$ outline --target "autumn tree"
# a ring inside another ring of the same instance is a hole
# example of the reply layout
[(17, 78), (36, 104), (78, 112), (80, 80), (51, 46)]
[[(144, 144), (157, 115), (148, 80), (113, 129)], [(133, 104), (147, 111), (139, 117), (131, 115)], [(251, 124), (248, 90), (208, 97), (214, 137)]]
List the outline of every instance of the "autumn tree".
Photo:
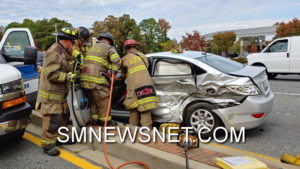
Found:
[(29, 28), (32, 34), (34, 40), (36, 44), (36, 46), (42, 50), (47, 50), (55, 41), (55, 37), (51, 34), (56, 31), (55, 30), (55, 24), (57, 24), (57, 28), (58, 30), (66, 26), (73, 26), (65, 20), (61, 20), (57, 18), (51, 18), (50, 20), (43, 18), (45, 19), (34, 21), (30, 19), (24, 19), (22, 23), (14, 22), (13, 22), (9, 24), (5, 27), (6, 30), (10, 28)]
[(228, 53), (228, 49), (233, 45), (236, 39), (236, 34), (233, 32), (221, 32), (213, 35), (213, 39), (211, 43), (212, 52), (216, 54), (220, 54), (225, 55), (224, 54)]
[(186, 36), (183, 36), (182, 39), (182, 47), (186, 50), (198, 51), (202, 50), (205, 46), (205, 37), (200, 35), (201, 34), (197, 31), (193, 31), (193, 33), (186, 33)]
[(163, 37), (162, 41), (165, 42), (169, 41), (169, 39), (167, 35), (168, 32), (171, 28), (170, 23), (168, 22), (164, 19), (159, 19), (158, 22), (161, 28)]
[(293, 36), (300, 35), (300, 20), (296, 18), (295, 18), (290, 21), (286, 23), (284, 22), (279, 23), (278, 28), (277, 26), (276, 33), (277, 33), (276, 37), (282, 37)]
[(179, 42), (178, 44), (176, 40), (177, 39), (172, 39), (174, 40), (170, 40), (165, 42), (161, 42), (160, 45), (162, 47), (162, 51), (170, 51), (174, 49), (178, 49), (180, 46)]
[(107, 32), (112, 34), (113, 35), (117, 50), (121, 53), (124, 54), (124, 49), (123, 45), (124, 41), (130, 38), (135, 39), (139, 42), (141, 40), (140, 29), (137, 24), (135, 20), (131, 18), (128, 14), (124, 14), (124, 15), (120, 17), (116, 17), (112, 15), (107, 16), (103, 21), (98, 21), (94, 22), (93, 27), (94, 32), (95, 36), (97, 36), (104, 32)]

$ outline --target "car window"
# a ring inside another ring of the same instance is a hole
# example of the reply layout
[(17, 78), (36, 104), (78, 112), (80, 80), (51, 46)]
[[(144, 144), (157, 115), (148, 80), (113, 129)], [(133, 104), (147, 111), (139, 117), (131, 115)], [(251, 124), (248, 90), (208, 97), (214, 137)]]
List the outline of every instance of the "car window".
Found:
[(233, 72), (241, 69), (245, 66), (244, 65), (238, 62), (225, 58), (224, 57), (211, 54), (197, 58), (196, 59), (209, 65), (222, 72), (227, 73)]
[(160, 60), (156, 62), (154, 73), (154, 76), (174, 76), (191, 75), (192, 73), (192, 72), (191, 68), (189, 64), (174, 60)]
[(286, 39), (287, 40), (283, 40), (277, 41), (272, 44), (267, 51), (268, 52), (287, 52), (288, 44), (288, 40)]
[(30, 46), (30, 42), (28, 37), (27, 32), (21, 31), (17, 31), (15, 32), (11, 32), (8, 36), (3, 48), (4, 49), (2, 49), (5, 54), (10, 56), (15, 57), (21, 58), (24, 57), (24, 51), (25, 47)]

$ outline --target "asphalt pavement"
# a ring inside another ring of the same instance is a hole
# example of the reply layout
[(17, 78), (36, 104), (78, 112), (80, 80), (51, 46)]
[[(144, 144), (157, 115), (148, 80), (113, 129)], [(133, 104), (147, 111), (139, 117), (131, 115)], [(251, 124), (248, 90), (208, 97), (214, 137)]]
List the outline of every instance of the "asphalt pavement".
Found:
[(22, 140), (7, 141), (3, 143), (0, 144), (0, 169), (47, 169), (51, 168), (62, 169), (73, 169), (80, 168), (66, 161), (59, 157), (51, 157), (47, 155), (46, 155), (42, 152), (42, 148), (24, 139), (20, 139)]
[(272, 113), (263, 125), (255, 129), (247, 130), (246, 133), (246, 143), (233, 144), (231, 143), (225, 143), (224, 145), (232, 147), (239, 149), (271, 156), (279, 159), (282, 153), (289, 153), (295, 155), (300, 153), (300, 86), (300, 75), (281, 75), (273, 80), (269, 81), (271, 89), (273, 92), (275, 97), (274, 100), (274, 105)]

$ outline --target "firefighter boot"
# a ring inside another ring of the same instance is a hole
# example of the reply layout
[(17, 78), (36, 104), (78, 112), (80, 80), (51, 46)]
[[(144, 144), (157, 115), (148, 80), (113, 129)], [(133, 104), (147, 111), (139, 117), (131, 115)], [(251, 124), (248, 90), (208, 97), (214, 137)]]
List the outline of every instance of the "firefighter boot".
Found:
[(52, 156), (57, 156), (61, 153), (60, 152), (54, 145), (48, 145), (44, 147), (43, 146), (44, 152), (44, 153), (49, 155)]
[[(107, 126), (116, 126), (117, 124), (117, 122), (113, 120), (109, 120), (108, 122), (107, 120)], [(100, 126), (104, 126), (105, 125), (105, 121), (101, 120), (100, 119), (99, 124)]]

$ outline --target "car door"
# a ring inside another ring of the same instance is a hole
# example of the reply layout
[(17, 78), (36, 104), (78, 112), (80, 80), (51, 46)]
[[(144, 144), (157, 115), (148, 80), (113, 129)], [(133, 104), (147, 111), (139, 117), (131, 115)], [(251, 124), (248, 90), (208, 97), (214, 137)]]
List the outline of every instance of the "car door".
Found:
[(183, 102), (186, 99), (193, 93), (196, 91), (195, 80), (195, 76), (193, 73), (191, 66), (188, 62), (183, 61), (174, 59), (154, 59), (152, 73), (152, 78), (156, 91), (157, 95), (159, 99), (159, 108), (154, 111), (153, 114), (165, 118), (157, 121), (167, 121), (166, 118), (170, 119), (180, 110), (179, 107)]
[(289, 73), (289, 69), (290, 64), (289, 57), (289, 48), (288, 50), (289, 44), (289, 40), (287, 39), (279, 39), (281, 40), (274, 41), (264, 52), (265, 57), (266, 59), (266, 63), (267, 71), (273, 73)]

